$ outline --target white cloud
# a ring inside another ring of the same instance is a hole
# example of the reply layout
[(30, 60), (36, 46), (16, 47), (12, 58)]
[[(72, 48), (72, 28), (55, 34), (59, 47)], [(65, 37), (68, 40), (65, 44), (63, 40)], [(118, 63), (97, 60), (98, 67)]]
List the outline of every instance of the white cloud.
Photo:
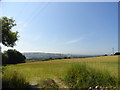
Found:
[(77, 39), (71, 40), (66, 42), (66, 44), (72, 44), (77, 43), (82, 40), (84, 39), (82, 38)]
[(71, 44), (76, 43), (80, 40), (69, 40), (71, 41), (67, 41), (66, 44)]

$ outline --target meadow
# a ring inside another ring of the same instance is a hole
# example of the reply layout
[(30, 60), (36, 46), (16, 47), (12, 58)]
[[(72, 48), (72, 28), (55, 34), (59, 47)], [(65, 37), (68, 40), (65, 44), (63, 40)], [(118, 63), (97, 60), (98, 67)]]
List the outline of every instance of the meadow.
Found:
[[(67, 72), (71, 70), (71, 67), (73, 67), (78, 64), (82, 64), (80, 63), (87, 65), (85, 66), (93, 69), (93, 71), (100, 72), (104, 73), (107, 72), (111, 75), (109, 76), (118, 80), (118, 56), (116, 55), (113, 56), (103, 56), (97, 57), (81, 58), (64, 59), (59, 59), (47, 61), (40, 61), (25, 63), (18, 64), (14, 65), (10, 65), (3, 67), (3, 77), (6, 78), (11, 76), (15, 73), (13, 72), (17, 72), (20, 73), (23, 77), (24, 75), (25, 80), (31, 84), (39, 84), (44, 80), (48, 78), (52, 79), (53, 80), (64, 80), (67, 73)], [(58, 85), (61, 87), (63, 86)]]

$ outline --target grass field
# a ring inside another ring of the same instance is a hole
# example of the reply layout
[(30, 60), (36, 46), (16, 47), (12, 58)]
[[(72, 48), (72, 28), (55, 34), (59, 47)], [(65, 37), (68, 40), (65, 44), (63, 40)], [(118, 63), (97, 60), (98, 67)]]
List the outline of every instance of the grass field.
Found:
[(113, 77), (118, 78), (118, 56), (102, 56), (98, 57), (94, 57), (84, 58), (66, 59), (62, 59), (47, 61), (39, 61), (35, 62), (25, 63), (14, 65), (10, 65), (3, 67), (4, 71), (3, 76), (5, 72), (7, 75), (11, 75), (11, 71), (12, 72), (16, 71), (20, 73), (25, 77), (28, 82), (37, 81), (35, 82), (40, 82), (40, 81), (45, 79), (48, 78), (56, 79), (60, 78), (64, 78), (64, 77), (66, 73), (71, 67), (72, 66), (77, 63), (85, 63), (87, 67), (88, 66), (92, 68), (94, 68), (95, 71), (106, 72), (107, 70), (110, 74), (112, 78)]

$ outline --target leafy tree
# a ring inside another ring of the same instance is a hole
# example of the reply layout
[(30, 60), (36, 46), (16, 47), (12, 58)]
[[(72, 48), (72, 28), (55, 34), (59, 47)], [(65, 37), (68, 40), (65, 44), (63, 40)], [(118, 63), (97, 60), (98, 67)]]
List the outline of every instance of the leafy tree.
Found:
[[(0, 20), (0, 25), (1, 23), (0, 27), (1, 25), (0, 31), (2, 31), (2, 44), (8, 47), (12, 47), (15, 46), (15, 43), (18, 39), (18, 32), (17, 31), (15, 32), (12, 31), (12, 29), (15, 25), (16, 27), (15, 20), (13, 20), (13, 18), (2, 17)], [(0, 42), (1, 44), (1, 40)]]
[(25, 61), (26, 57), (18, 51), (14, 49), (15, 50), (10, 49), (9, 50), (4, 52), (4, 53), (8, 58), (7, 62), (5, 63), (10, 64), (14, 64), (21, 63), (25, 63)]
[[(2, 35), (2, 40), (1, 39), (0, 44), (2, 42), (2, 44), (8, 47), (13, 47), (17, 44), (15, 42), (17, 41), (19, 36), (18, 37), (18, 32), (17, 31), (15, 32), (12, 31), (12, 29), (15, 25), (16, 26), (15, 20), (12, 19), (14, 18), (2, 17), (0, 20), (0, 31), (3, 33), (1, 34), (0, 35)], [(3, 65), (10, 64), (24, 63), (26, 58), (26, 57), (19, 52), (20, 51), (9, 49), (11, 50), (6, 51), (3, 53), (2, 54), (2, 63)]]

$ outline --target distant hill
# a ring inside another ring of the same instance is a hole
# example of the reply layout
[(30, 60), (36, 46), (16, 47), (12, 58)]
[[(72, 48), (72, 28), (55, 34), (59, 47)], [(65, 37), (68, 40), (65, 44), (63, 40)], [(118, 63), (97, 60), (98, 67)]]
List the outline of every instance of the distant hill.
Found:
[(23, 53), (23, 55), (25, 55), (28, 61), (29, 60), (44, 60), (49, 59), (62, 58), (66, 57), (67, 56), (63, 54), (51, 53), (47, 53), (33, 52), (29, 52), (27, 53)]
[(88, 57), (101, 56), (103, 55), (77, 55), (73, 54), (75, 55), (71, 54), (66, 54), (52, 53), (48, 53), (34, 52), (28, 52), (26, 53), (21, 53), (26, 56), (27, 59), (25, 60), (44, 60), (53, 59), (57, 59), (70, 58), (77, 58)]

